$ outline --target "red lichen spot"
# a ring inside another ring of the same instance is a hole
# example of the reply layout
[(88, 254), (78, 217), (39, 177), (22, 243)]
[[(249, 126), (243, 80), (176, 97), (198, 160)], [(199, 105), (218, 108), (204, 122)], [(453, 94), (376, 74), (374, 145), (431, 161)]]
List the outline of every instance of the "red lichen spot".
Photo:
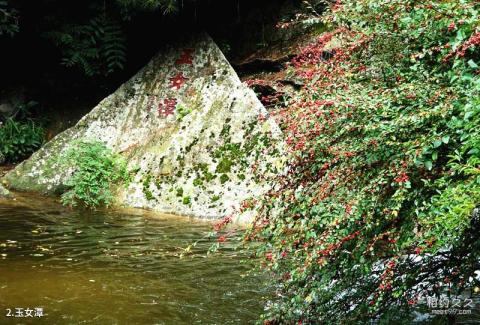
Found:
[(178, 72), (174, 77), (170, 78), (171, 86), (173, 88), (178, 89), (176, 90), (180, 89), (185, 82), (185, 81), (189, 79), (185, 77), (182, 72)]

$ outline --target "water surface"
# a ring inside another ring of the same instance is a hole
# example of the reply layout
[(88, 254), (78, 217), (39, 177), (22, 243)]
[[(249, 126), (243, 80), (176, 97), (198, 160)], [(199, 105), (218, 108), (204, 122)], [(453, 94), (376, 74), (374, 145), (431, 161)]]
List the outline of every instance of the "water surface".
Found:
[[(21, 197), (17, 202), (0, 201), (0, 313), (0, 324), (246, 324), (254, 322), (262, 312), (262, 299), (267, 295), (264, 275), (252, 273), (252, 263), (245, 252), (232, 249), (227, 243), (217, 254), (207, 257), (207, 251), (214, 241), (207, 236), (211, 229), (211, 224), (183, 217), (163, 216), (154, 216), (122, 211), (93, 212), (70, 210), (48, 199)], [(14, 311), (15, 307), (32, 309), (42, 307), (45, 316), (40, 318), (6, 317), (7, 309)], [(197, 240), (197, 245), (187, 254), (184, 249)]]

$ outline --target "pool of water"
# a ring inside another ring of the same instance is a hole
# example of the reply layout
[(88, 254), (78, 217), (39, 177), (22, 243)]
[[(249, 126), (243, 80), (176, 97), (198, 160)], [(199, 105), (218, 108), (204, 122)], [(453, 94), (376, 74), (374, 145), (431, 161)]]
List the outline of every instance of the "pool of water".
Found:
[[(244, 251), (234, 250), (229, 244), (223, 245), (218, 253), (207, 257), (207, 251), (214, 241), (207, 236), (211, 229), (211, 224), (183, 217), (155, 216), (140, 212), (110, 211), (89, 212), (68, 209), (51, 200), (28, 197), (21, 197), (16, 202), (0, 200), (0, 324), (217, 324), (246, 324), (255, 322), (263, 310), (262, 303), (268, 294), (265, 275), (252, 272), (253, 263)], [(27, 309), (43, 311), (44, 317), (6, 317), (9, 308), (14, 316), (17, 308), (21, 308), (24, 316)], [(184, 250), (195, 241), (199, 242), (189, 253)]]

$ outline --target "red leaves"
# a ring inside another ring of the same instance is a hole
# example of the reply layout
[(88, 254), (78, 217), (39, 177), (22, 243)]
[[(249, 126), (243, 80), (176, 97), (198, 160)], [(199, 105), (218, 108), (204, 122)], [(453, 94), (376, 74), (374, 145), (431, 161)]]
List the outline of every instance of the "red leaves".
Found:
[(194, 49), (184, 49), (180, 57), (180, 58), (175, 61), (175, 64), (180, 65), (192, 65), (193, 63), (193, 57)]
[(177, 90), (180, 89), (188, 78), (185, 77), (182, 72), (179, 72), (173, 77), (169, 79), (171, 83), (171, 87)]
[(396, 261), (393, 259), (386, 264), (386, 267), (383, 273), (380, 278), (381, 280), (381, 284), (380, 282), (379, 289), (382, 291), (388, 291), (392, 290), (392, 285), (394, 273), (394, 269), (396, 265)]
[(256, 200), (252, 199), (249, 199), (242, 201), (240, 205), (239, 211), (242, 212), (246, 211), (247, 210), (252, 209), (256, 204), (257, 203)]
[(472, 34), (470, 38), (460, 46), (460, 48), (455, 51), (452, 52), (446, 56), (443, 60), (443, 62), (448, 62), (451, 58), (455, 56), (455, 55), (460, 58), (465, 56), (467, 51), (471, 48), (475, 46), (480, 45), (480, 32), (477, 31), (476, 33)]
[(409, 179), (408, 175), (404, 172), (403, 172), (393, 180), (398, 183), (399, 183), (399, 184), (408, 182), (409, 180)]
[(304, 48), (301, 53), (301, 54), (296, 57), (291, 61), (293, 65), (297, 68), (299, 68), (307, 64), (315, 64), (319, 62), (328, 58), (328, 54), (324, 51), (324, 47), (328, 44), (336, 33), (332, 32), (333, 33), (327, 33), (318, 38), (316, 42), (313, 44)]
[(342, 6), (342, 1), (340, 0), (336, 0), (334, 6), (332, 7), (332, 11), (334, 12), (340, 10), (340, 9)]
[(330, 255), (333, 251), (338, 249), (339, 248), (346, 242), (350, 241), (354, 239), (360, 235), (360, 231), (356, 231), (346, 236), (339, 241), (335, 243), (329, 244), (326, 249), (322, 250), (319, 251), (319, 254), (326, 257)]
[[(217, 232), (221, 230), (227, 226), (232, 220), (233, 219), (232, 216), (227, 216), (225, 217), (215, 224), (214, 225), (214, 230)], [(220, 235), (217, 240), (219, 243), (223, 243), (227, 241), (227, 236), (225, 235)]]
[(277, 22), (276, 28), (281, 29), (286, 29), (290, 27), (293, 23), (291, 22), (279, 22), (278, 24)]
[(214, 230), (217, 231), (221, 230), (222, 229), (228, 224), (232, 221), (232, 216), (226, 216), (214, 225)]
[(470, 39), (465, 42), (457, 53), (458, 56), (461, 57), (465, 56), (467, 50), (475, 46), (480, 44), (480, 32), (477, 32), (471, 36)]
[(350, 204), (346, 204), (345, 209), (345, 213), (348, 215), (350, 215), (352, 211), (352, 206)]
[(378, 146), (378, 141), (376, 139), (372, 139), (367, 143), (370, 145), (374, 147), (375, 148), (379, 147)]
[(451, 22), (453, 23), (449, 24), (448, 28), (448, 32), (451, 32), (455, 30), (456, 29), (456, 25), (455, 22)]

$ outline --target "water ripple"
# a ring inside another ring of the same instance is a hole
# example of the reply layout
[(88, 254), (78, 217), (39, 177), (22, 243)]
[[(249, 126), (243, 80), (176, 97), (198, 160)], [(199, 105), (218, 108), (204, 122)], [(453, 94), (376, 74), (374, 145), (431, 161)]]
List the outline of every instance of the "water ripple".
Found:
[[(251, 271), (252, 267), (244, 253), (227, 248), (218, 254), (205, 258), (212, 241), (206, 238), (212, 227), (208, 223), (195, 221), (187, 218), (150, 218), (118, 212), (98, 212), (72, 211), (51, 203), (44, 207), (39, 203), (28, 205), (0, 204), (0, 307), (6, 308), (43, 306), (47, 315), (48, 323), (63, 324), (241, 324), (250, 323), (257, 319), (262, 310), (262, 297), (269, 294), (261, 283), (266, 281), (262, 275), (243, 276)], [(190, 255), (180, 259), (185, 247), (198, 240)]]

